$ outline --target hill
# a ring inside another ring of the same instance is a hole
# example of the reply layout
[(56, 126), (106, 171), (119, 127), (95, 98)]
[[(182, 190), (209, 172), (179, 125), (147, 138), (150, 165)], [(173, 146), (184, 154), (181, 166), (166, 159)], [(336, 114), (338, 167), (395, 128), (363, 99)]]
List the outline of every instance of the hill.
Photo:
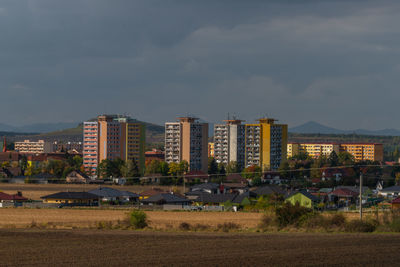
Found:
[(385, 136), (400, 136), (400, 131), (396, 129), (369, 130), (362, 129), (348, 130), (343, 130), (330, 127), (326, 126), (314, 121), (311, 121), (295, 127), (289, 128), (289, 132), (293, 133), (310, 134), (355, 134), (362, 135)]

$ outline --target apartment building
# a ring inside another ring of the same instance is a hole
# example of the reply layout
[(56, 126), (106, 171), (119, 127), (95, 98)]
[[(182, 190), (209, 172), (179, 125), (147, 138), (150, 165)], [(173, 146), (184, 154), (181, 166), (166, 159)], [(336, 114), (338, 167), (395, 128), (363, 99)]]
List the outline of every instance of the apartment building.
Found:
[(287, 155), (287, 124), (275, 124), (276, 119), (266, 118), (258, 119), (259, 123), (253, 124), (245, 124), (245, 166), (258, 165), (264, 170), (275, 170), (279, 168), (282, 159), (286, 159)]
[(173, 162), (178, 163), (185, 160), (189, 163), (189, 170), (200, 170), (207, 173), (208, 165), (208, 124), (198, 122), (198, 119), (193, 117), (180, 117), (177, 122), (169, 122), (165, 123), (165, 160), (168, 164)]
[(52, 143), (41, 140), (35, 141), (25, 140), (22, 142), (15, 142), (15, 150), (21, 153), (30, 153), (34, 154), (49, 153), (53, 152), (53, 148)]
[(373, 143), (357, 143), (347, 144), (344, 143), (340, 144), (340, 151), (345, 151), (353, 155), (355, 161), (362, 161), (366, 160), (375, 161), (383, 161), (383, 144)]
[(317, 158), (321, 156), (326, 156), (328, 157), (334, 150), (337, 155), (340, 151), (340, 145), (336, 143), (288, 143), (287, 148), (288, 153), (287, 154), (287, 158), (291, 157), (300, 153), (305, 153), (311, 157), (313, 158)]
[(83, 163), (86, 171), (93, 174), (95, 173), (99, 164), (106, 159), (113, 160), (119, 158), (125, 161), (130, 160), (136, 160), (140, 170), (144, 170), (145, 129), (144, 125), (135, 121), (129, 117), (116, 115), (99, 115), (96, 121), (84, 122), (83, 143)]
[(71, 151), (75, 151), (78, 153), (82, 153), (83, 147), (83, 143), (81, 142), (60, 142), (56, 141), (52, 143), (53, 147), (53, 149), (52, 147), (53, 152), (62, 152)]
[(225, 124), (214, 124), (214, 156), (217, 163), (222, 163), (227, 164), (232, 161), (237, 162), (239, 168), (244, 168), (245, 164), (245, 134), (246, 126), (242, 124), (242, 121), (234, 119), (235, 120), (224, 120)]
[(301, 153), (305, 153), (313, 158), (317, 158), (322, 155), (328, 157), (334, 150), (336, 154), (338, 154), (343, 151), (348, 152), (354, 156), (355, 161), (371, 160), (372, 161), (383, 161), (383, 145), (374, 143), (354, 143), (350, 144), (342, 143), (288, 143), (287, 148), (288, 153), (287, 156), (288, 158)]

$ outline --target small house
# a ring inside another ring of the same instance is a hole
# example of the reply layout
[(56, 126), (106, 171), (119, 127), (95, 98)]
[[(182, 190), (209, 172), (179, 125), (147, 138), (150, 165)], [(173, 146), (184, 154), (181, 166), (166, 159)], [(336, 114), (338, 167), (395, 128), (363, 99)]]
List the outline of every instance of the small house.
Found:
[(87, 183), (89, 178), (88, 176), (80, 171), (76, 170), (72, 171), (66, 176), (66, 182), (69, 183)]
[(53, 194), (40, 197), (42, 198), (44, 203), (63, 204), (71, 205), (72, 206), (76, 205), (77, 206), (97, 206), (99, 197), (96, 195), (86, 192), (61, 192)]
[(294, 206), (297, 202), (300, 206), (308, 208), (313, 208), (319, 201), (319, 199), (308, 192), (304, 190), (300, 190), (302, 191), (296, 191), (292, 193), (287, 197), (285, 201), (290, 203)]
[(143, 204), (148, 205), (162, 205), (166, 204), (173, 205), (188, 205), (192, 202), (190, 200), (174, 194), (172, 193), (161, 193), (149, 197), (141, 201)]

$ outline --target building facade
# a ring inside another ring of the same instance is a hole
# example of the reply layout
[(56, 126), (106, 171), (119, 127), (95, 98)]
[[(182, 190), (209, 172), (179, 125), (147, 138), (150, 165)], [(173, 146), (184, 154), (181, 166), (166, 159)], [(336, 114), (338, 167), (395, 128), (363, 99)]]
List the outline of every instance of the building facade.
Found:
[(242, 120), (225, 120), (226, 124), (218, 124), (214, 125), (214, 156), (217, 163), (227, 164), (232, 161), (236, 162), (240, 169), (244, 168), (245, 164), (245, 138), (246, 126), (242, 124)]
[(177, 122), (169, 122), (165, 123), (165, 160), (168, 164), (173, 162), (178, 163), (184, 160), (188, 162), (190, 170), (200, 170), (207, 173), (208, 165), (208, 123), (200, 123), (197, 118), (189, 117), (180, 117)]
[(274, 170), (278, 169), (282, 160), (287, 158), (287, 124), (275, 124), (276, 120), (269, 118), (263, 118), (258, 120), (260, 122), (256, 124), (245, 124), (245, 165), (246, 167), (254, 165), (260, 166), (264, 172), (264, 170)]
[(305, 153), (313, 158), (317, 158), (322, 155), (328, 157), (334, 150), (336, 154), (344, 151), (350, 153), (354, 157), (355, 161), (362, 161), (366, 160), (375, 161), (383, 161), (383, 145), (375, 143), (311, 143), (288, 143), (287, 148), (288, 153), (287, 156), (288, 158), (299, 154), (300, 153)]
[(34, 141), (26, 140), (22, 141), (24, 142), (15, 142), (15, 150), (21, 153), (30, 153), (34, 154), (49, 153), (53, 152), (53, 147), (51, 143), (43, 140)]
[(340, 150), (340, 144), (334, 143), (288, 143), (287, 148), (288, 154), (287, 152), (287, 157), (289, 158), (293, 156), (297, 155), (301, 153), (305, 153), (309, 156), (313, 158), (317, 158), (321, 156), (325, 156), (328, 157), (334, 150), (336, 154), (339, 154)]
[(93, 174), (96, 172), (98, 166), (104, 159), (113, 160), (119, 158), (125, 161), (131, 160), (135, 160), (139, 167), (140, 172), (144, 170), (145, 156), (144, 157), (145, 143), (145, 126), (141, 123), (139, 123), (128, 117), (115, 115), (100, 115), (95, 122), (84, 122), (83, 143), (83, 163), (86, 171)]

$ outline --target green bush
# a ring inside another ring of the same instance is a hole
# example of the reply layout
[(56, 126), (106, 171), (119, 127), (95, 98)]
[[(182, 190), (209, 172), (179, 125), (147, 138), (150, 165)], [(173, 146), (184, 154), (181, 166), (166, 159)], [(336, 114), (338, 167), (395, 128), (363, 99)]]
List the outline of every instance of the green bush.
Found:
[(345, 231), (348, 232), (374, 232), (377, 226), (375, 222), (369, 221), (354, 220), (345, 224)]
[(301, 222), (300, 218), (305, 219), (307, 215), (311, 214), (313, 210), (300, 206), (298, 202), (294, 205), (288, 202), (286, 202), (280, 207), (276, 208), (275, 212), (276, 216), (276, 220), (279, 227), (285, 227), (289, 225), (294, 225), (298, 226), (302, 223)]
[(138, 229), (142, 229), (148, 226), (147, 220), (147, 216), (145, 212), (141, 211), (133, 211), (129, 214), (129, 218), (130, 224), (133, 228)]
[(183, 222), (179, 225), (179, 229), (183, 231), (187, 231), (191, 229), (191, 225), (189, 223)]

